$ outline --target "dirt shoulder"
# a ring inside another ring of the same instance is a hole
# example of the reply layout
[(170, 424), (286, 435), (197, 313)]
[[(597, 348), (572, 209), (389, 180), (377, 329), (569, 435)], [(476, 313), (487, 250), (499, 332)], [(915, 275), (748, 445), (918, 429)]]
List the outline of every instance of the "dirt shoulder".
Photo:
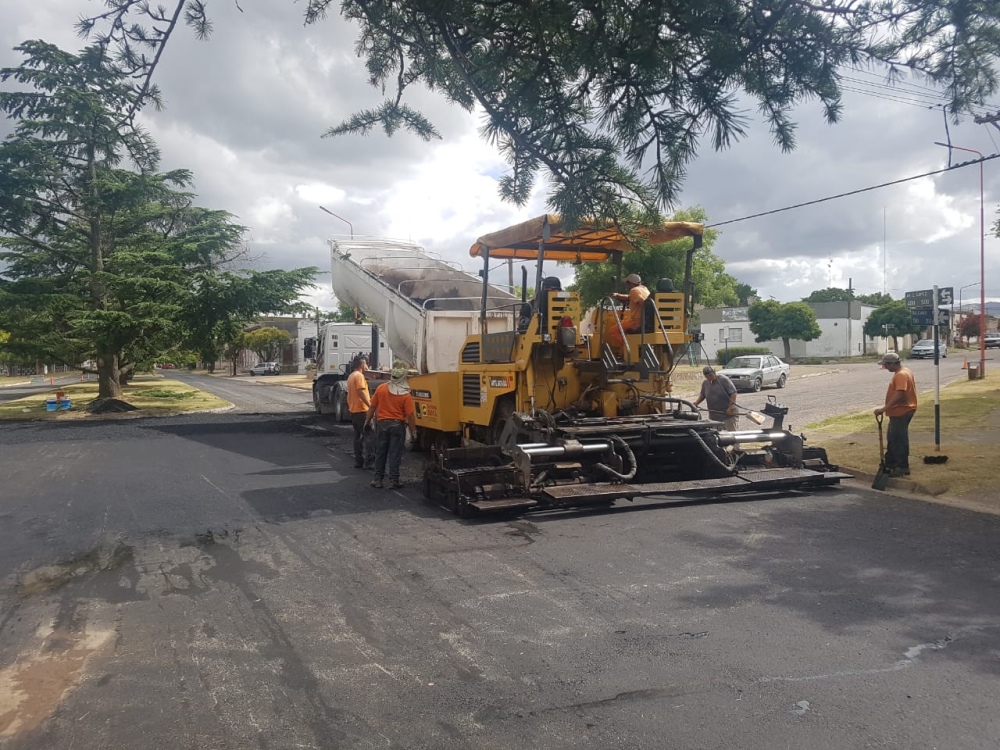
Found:
[[(940, 390), (940, 445), (935, 442), (935, 414), (933, 391), (920, 394), (918, 411), (910, 426), (910, 478), (891, 479), (890, 488), (897, 491), (934, 498), (940, 502), (1000, 514), (1000, 493), (996, 492), (996, 468), (992, 465), (1000, 446), (1000, 373), (988, 373), (986, 379), (956, 381)], [(829, 419), (807, 427), (805, 431), (809, 442), (826, 448), (831, 461), (869, 484), (879, 465), (878, 430), (872, 410)], [(932, 458), (947, 456), (946, 463), (924, 463), (924, 457)]]

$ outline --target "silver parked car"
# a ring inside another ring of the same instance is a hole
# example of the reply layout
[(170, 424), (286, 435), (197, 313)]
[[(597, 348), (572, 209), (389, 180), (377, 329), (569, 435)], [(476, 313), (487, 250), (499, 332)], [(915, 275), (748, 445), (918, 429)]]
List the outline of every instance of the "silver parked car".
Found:
[[(909, 356), (912, 358), (933, 358), (934, 354), (934, 339), (925, 339), (917, 342), (912, 348)], [(944, 342), (940, 342), (939, 347), (939, 356), (943, 358), (947, 358), (947, 349)]]
[(745, 390), (760, 391), (762, 387), (771, 385), (781, 388), (785, 387), (791, 367), (774, 355), (742, 355), (732, 359), (719, 373), (726, 376), (731, 380), (738, 390)]
[(281, 367), (279, 363), (275, 362), (264, 362), (253, 366), (249, 371), (250, 376), (261, 375), (281, 375)]

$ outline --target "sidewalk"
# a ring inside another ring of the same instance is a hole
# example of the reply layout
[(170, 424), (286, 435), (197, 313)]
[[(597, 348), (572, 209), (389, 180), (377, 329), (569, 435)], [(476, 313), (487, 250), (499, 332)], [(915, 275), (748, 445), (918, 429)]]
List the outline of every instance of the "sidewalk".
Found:
[[(986, 379), (957, 381), (941, 389), (940, 420), (940, 451), (935, 446), (933, 392), (920, 393), (918, 411), (910, 426), (910, 477), (890, 479), (889, 491), (929, 498), (951, 505), (1000, 515), (1000, 494), (996, 490), (996, 468), (993, 463), (1000, 448), (1000, 371), (988, 371)], [(809, 443), (825, 447), (832, 463), (853, 474), (866, 486), (870, 486), (879, 465), (879, 453), (877, 423), (871, 410), (824, 421), (807, 429)], [(948, 456), (947, 463), (924, 464), (924, 457)]]

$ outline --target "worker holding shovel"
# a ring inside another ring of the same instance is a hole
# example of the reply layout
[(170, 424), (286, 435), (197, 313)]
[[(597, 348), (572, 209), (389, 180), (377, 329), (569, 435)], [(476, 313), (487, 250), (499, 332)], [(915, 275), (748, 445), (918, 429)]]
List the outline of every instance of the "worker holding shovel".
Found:
[(888, 416), (889, 422), (884, 468), (890, 477), (909, 476), (909, 441), (908, 428), (917, 408), (917, 400), (914, 376), (910, 369), (902, 365), (899, 355), (894, 352), (887, 352), (880, 361), (883, 368), (893, 374), (887, 390), (884, 406), (873, 410), (877, 418), (883, 415)]

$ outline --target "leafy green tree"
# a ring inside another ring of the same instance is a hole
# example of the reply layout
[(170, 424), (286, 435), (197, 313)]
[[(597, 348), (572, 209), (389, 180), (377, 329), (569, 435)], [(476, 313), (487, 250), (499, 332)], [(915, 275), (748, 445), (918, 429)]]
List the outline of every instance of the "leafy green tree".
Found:
[[(621, 277), (637, 272), (650, 288), (659, 278), (673, 279), (676, 291), (681, 291), (685, 270), (686, 255), (691, 245), (691, 239), (681, 239), (669, 243), (653, 246), (640, 242), (635, 250), (623, 254)], [(738, 282), (725, 272), (725, 262), (711, 251), (719, 233), (709, 229), (704, 232), (702, 247), (695, 252), (692, 270), (694, 301), (707, 307), (733, 306), (739, 302), (735, 288)], [(612, 292), (625, 290), (613, 288), (617, 270), (612, 261), (601, 263), (586, 263), (575, 266), (576, 276), (571, 288), (579, 292), (585, 308), (594, 305)], [(707, 216), (703, 208), (696, 207), (675, 213), (671, 220), (705, 223)]]
[(293, 337), (287, 332), (272, 326), (265, 326), (246, 332), (243, 338), (246, 347), (255, 353), (263, 361), (277, 361), (280, 357), (281, 352), (284, 347), (291, 343)]
[(742, 306), (749, 306), (751, 303), (751, 299), (755, 299), (759, 297), (759, 293), (757, 289), (752, 287), (748, 284), (741, 282), (737, 282), (734, 288), (738, 300), (738, 304)]
[[(547, 0), (543, 2), (486, 2), (475, 0), (309, 0), (304, 4), (306, 23), (318, 22), (339, 5), (340, 15), (357, 28), (357, 52), (365, 60), (369, 83), (387, 96), (381, 105), (355, 114), (329, 130), (328, 135), (407, 129), (426, 139), (439, 137), (433, 123), (403, 100), (408, 88), (430, 88), (466, 110), (483, 112), (483, 136), (500, 151), (511, 167), (499, 184), (502, 198), (524, 205), (538, 176), (545, 175), (552, 185), (551, 206), (566, 217), (617, 216), (624, 204), (635, 202), (662, 207), (675, 205), (686, 167), (705, 138), (717, 151), (746, 136), (751, 122), (745, 113), (756, 107), (766, 121), (776, 145), (786, 152), (796, 147), (794, 109), (804, 102), (818, 100), (827, 123), (841, 119), (841, 70), (854, 66), (887, 66), (894, 81), (906, 70), (945, 90), (949, 113), (969, 113), (998, 89), (996, 49), (1000, 48), (1000, 4), (962, 0), (836, 0), (774, 3), (697, 0), (670, 3), (611, 0)], [(186, 22), (202, 37), (212, 30), (203, 0), (172, 0), (163, 7), (141, 0), (104, 0), (109, 10), (79, 23), (79, 30), (118, 48), (143, 96), (156, 96), (150, 81), (161, 51), (178, 24)]]
[[(188, 347), (203, 319), (220, 306), (237, 304), (216, 294), (218, 283), (240, 279), (252, 287), (258, 275), (219, 271), (242, 251), (243, 228), (227, 213), (195, 207), (190, 191), (191, 173), (181, 170), (157, 174), (158, 153), (152, 139), (127, 119), (135, 98), (132, 82), (95, 46), (72, 55), (42, 41), (28, 41), (17, 48), (26, 58), (22, 66), (0, 70), (0, 80), (18, 83), (17, 89), (0, 92), (0, 109), (17, 124), (0, 148), (0, 323), (12, 336), (5, 347), (16, 355), (78, 366), (94, 359), (99, 380), (99, 397), (116, 397), (137, 367), (165, 352)], [(283, 281), (284, 299), (254, 293), (251, 303), (241, 297), (235, 313), (248, 319), (271, 308), (288, 308), (314, 271), (308, 269), (297, 272), (268, 272)]]
[(912, 323), (910, 312), (903, 300), (896, 300), (885, 304), (873, 311), (865, 323), (863, 329), (865, 335), (872, 338), (881, 337), (891, 337), (893, 342), (893, 350), (899, 351), (898, 337), (905, 335), (920, 335), (922, 328)]
[(237, 368), (240, 355), (247, 347), (245, 336), (245, 331), (241, 331), (227, 341), (222, 351), (222, 355), (228, 363), (230, 368), (230, 375), (234, 377), (237, 373)]
[(758, 343), (780, 339), (783, 343), (785, 359), (790, 359), (790, 340), (811, 341), (822, 334), (814, 311), (804, 302), (781, 303), (773, 300), (755, 302), (749, 309), (749, 326)]
[(825, 289), (812, 291), (807, 297), (802, 300), (804, 302), (841, 302), (853, 300), (854, 296), (851, 290), (833, 287), (830, 287)]
[(856, 295), (855, 298), (856, 299), (864, 304), (880, 307), (893, 301), (891, 294), (880, 292), (876, 292), (874, 293)]
[(246, 346), (242, 345), (244, 332), (247, 326), (262, 313), (292, 313), (309, 311), (309, 306), (295, 301), (300, 292), (311, 283), (315, 275), (315, 269), (306, 269), (259, 271), (217, 271), (203, 273), (192, 292), (190, 301), (185, 307), (184, 318), (188, 334), (185, 339), (186, 345), (198, 352), (199, 357), (213, 372), (215, 363), (221, 359), (231, 360), (227, 352), (237, 343), (237, 353)]
[(338, 308), (334, 311), (325, 313), (321, 315), (321, 319), (325, 322), (360, 323), (368, 323), (372, 322), (370, 317), (360, 310), (344, 302), (338, 302)]

